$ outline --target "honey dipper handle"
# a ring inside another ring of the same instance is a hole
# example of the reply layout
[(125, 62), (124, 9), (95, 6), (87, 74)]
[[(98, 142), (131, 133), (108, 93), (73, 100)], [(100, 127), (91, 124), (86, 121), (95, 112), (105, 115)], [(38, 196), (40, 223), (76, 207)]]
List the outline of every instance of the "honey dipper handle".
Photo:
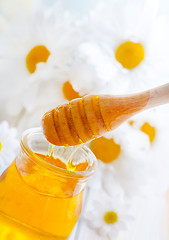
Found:
[(169, 103), (169, 83), (164, 85), (163, 85), (159, 87), (152, 89), (149, 91), (150, 95), (149, 100), (146, 107), (147, 109), (150, 108), (161, 105)]

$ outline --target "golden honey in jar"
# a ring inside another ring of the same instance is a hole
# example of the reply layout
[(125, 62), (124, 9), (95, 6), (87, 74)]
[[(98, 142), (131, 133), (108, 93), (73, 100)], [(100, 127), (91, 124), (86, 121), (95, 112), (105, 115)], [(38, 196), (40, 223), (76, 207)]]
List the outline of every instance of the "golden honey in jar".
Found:
[[(79, 218), (82, 209), (83, 193), (88, 179), (94, 172), (96, 165), (96, 159), (92, 152), (84, 145), (75, 152), (75, 147), (55, 147), (54, 149), (53, 156), (47, 157), (49, 144), (48, 144), (40, 129), (30, 129), (23, 134), (21, 142), (21, 149), (17, 157), (5, 172), (0, 177), (0, 240), (47, 240), (56, 239), (60, 240), (67, 239), (70, 235)], [(72, 156), (71, 165), (68, 160), (68, 156)]]

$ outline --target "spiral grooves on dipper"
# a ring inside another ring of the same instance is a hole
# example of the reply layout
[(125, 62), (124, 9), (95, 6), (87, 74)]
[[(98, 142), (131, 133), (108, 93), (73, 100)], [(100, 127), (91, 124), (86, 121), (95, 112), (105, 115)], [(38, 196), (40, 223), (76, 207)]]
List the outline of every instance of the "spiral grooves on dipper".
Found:
[[(85, 97), (73, 100), (67, 104), (62, 105), (54, 109), (49, 112), (48, 119), (50, 114), (51, 120), (53, 123), (52, 129), (54, 129), (53, 136), (50, 140), (50, 136), (44, 132), (49, 142), (56, 145), (71, 145), (69, 146), (80, 144), (88, 141), (101, 135), (107, 131), (101, 112), (99, 102), (99, 97), (91, 95)], [(45, 114), (42, 121), (44, 127), (45, 121)]]

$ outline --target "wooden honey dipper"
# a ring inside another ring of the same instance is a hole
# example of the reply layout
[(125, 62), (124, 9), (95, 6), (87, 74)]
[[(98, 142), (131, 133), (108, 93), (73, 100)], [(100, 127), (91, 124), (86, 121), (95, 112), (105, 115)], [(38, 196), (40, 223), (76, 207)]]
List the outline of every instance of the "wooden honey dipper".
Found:
[(169, 102), (169, 84), (164, 85), (148, 91), (136, 94), (123, 96), (101, 95), (88, 95), (84, 97), (75, 99), (66, 104), (64, 104), (44, 114), (42, 121), (43, 130), (44, 134), (49, 142), (55, 145), (62, 146), (70, 146), (79, 144), (84, 143), (98, 137), (102, 136), (105, 132), (113, 130), (129, 118), (139, 112), (159, 105), (165, 104)]

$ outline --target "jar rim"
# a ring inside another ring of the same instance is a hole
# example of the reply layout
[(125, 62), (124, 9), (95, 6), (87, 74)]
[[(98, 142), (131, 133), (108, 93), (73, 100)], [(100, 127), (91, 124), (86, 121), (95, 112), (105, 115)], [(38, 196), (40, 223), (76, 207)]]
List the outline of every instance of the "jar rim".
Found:
[[(61, 168), (45, 161), (45, 160), (32, 151), (28, 143), (29, 138), (32, 134), (32, 136), (35, 134), (42, 134), (44, 137), (42, 128), (38, 127), (36, 128), (30, 128), (24, 131), (21, 138), (21, 142), (20, 144), (22, 149), (29, 159), (39, 165), (39, 166), (47, 169), (53, 173), (60, 174), (64, 174), (68, 177), (73, 178), (85, 178), (90, 176), (93, 175), (96, 169), (97, 165), (97, 160), (95, 156), (91, 150), (85, 145), (81, 145), (83, 146), (77, 151), (81, 151), (83, 150), (87, 151), (90, 155), (90, 159), (92, 160), (92, 165), (89, 169), (82, 171), (73, 171), (66, 169)], [(47, 142), (46, 138), (45, 139)]]

